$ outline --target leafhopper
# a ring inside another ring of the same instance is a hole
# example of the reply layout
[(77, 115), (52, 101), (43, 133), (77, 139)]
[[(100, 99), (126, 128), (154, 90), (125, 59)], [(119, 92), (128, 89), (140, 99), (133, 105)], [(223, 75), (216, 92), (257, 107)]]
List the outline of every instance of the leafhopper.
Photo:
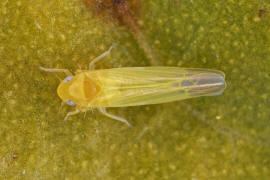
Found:
[(221, 95), (226, 87), (225, 76), (223, 72), (215, 70), (189, 68), (169, 67), (131, 67), (94, 70), (94, 64), (111, 52), (112, 47), (101, 55), (90, 62), (88, 70), (79, 70), (73, 75), (68, 69), (50, 69), (39, 66), (40, 69), (49, 72), (63, 72), (68, 76), (61, 81), (57, 89), (58, 95), (64, 103), (75, 107), (74, 111), (68, 112), (63, 120), (66, 121), (69, 116), (82, 112), (88, 111), (92, 109), (97, 109), (103, 114), (108, 117), (122, 122), (131, 127), (130, 123), (125, 119), (106, 112), (106, 107), (120, 107), (144, 105), (164, 103), (202, 96)]

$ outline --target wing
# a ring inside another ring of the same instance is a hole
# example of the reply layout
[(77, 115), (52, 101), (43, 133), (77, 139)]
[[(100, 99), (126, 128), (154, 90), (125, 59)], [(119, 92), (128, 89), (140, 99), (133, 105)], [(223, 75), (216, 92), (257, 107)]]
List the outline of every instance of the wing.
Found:
[(98, 95), (95, 101), (95, 106), (112, 107), (131, 106), (151, 104), (155, 104), (174, 101), (194, 97), (208, 95), (214, 95), (222, 93), (225, 87), (224, 75), (222, 72), (213, 70), (194, 69), (190, 69), (171, 67), (132, 67), (128, 68), (119, 68), (100, 70), (95, 71), (96, 76), (103, 89), (102, 93)]

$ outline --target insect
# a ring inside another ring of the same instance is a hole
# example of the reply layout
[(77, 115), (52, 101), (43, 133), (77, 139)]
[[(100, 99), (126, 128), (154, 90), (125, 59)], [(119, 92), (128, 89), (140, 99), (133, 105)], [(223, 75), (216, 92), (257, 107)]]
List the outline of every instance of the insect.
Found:
[(75, 110), (67, 113), (64, 119), (64, 123), (68, 118), (69, 116), (74, 115), (80, 112), (85, 112), (94, 108), (99, 110), (103, 114), (108, 117), (122, 122), (131, 127), (130, 123), (125, 119), (106, 112), (106, 107), (120, 107), (155, 104), (169, 102), (202, 96), (210, 96), (222, 94), (226, 86), (225, 77), (223, 72), (215, 70), (199, 69), (172, 67), (131, 67), (94, 70), (94, 64), (111, 52), (112, 46), (108, 50), (92, 61), (89, 65), (89, 70), (79, 70), (73, 75), (68, 69), (50, 69), (39, 66), (40, 69), (49, 72), (63, 72), (68, 76), (63, 80), (62, 80), (57, 89), (57, 92), (62, 101), (71, 106), (75, 106)]

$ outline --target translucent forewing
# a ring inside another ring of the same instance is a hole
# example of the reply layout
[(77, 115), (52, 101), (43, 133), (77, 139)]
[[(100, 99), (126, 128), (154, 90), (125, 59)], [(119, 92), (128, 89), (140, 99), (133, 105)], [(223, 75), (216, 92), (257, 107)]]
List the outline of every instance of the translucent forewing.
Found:
[(90, 76), (95, 76), (95, 78), (100, 84), (103, 90), (93, 101), (92, 106), (107, 107), (114, 107), (131, 106), (153, 104), (168, 102), (201, 96), (208, 96), (221, 94), (226, 87), (224, 74), (220, 71), (199, 69), (190, 69), (170, 67), (143, 67), (137, 68), (131, 67), (133, 68), (120, 68), (100, 70), (89, 72), (83, 72)]

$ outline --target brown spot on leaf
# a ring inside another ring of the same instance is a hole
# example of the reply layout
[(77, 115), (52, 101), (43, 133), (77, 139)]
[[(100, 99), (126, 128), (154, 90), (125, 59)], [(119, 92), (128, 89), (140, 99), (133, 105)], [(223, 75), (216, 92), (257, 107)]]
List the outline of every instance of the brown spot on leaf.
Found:
[(141, 7), (140, 0), (83, 0), (83, 1), (88, 8), (97, 16), (101, 17), (105, 22), (110, 23), (112, 22), (116, 25), (122, 25), (126, 26), (133, 35), (133, 36), (137, 41), (139, 45), (144, 51), (149, 60), (152, 65), (159, 65), (159, 58), (157, 57), (157, 53), (153, 50), (152, 45), (149, 45), (147, 39), (144, 35), (143, 31), (140, 28), (138, 24), (138, 20), (140, 16), (140, 11)]
[(118, 25), (124, 25), (128, 27), (133, 33), (137, 33), (139, 30), (138, 23), (137, 23), (139, 16), (139, 10), (140, 5), (139, 0), (83, 0), (86, 6), (91, 9), (92, 13), (93, 11), (95, 15), (102, 17), (102, 19), (106, 21), (107, 22), (112, 22)]
[(267, 11), (263, 9), (259, 9), (258, 13), (258, 17), (261, 18), (262, 18), (266, 17), (267, 13)]
[(18, 155), (14, 153), (12, 156), (13, 159), (17, 159), (18, 157)]

